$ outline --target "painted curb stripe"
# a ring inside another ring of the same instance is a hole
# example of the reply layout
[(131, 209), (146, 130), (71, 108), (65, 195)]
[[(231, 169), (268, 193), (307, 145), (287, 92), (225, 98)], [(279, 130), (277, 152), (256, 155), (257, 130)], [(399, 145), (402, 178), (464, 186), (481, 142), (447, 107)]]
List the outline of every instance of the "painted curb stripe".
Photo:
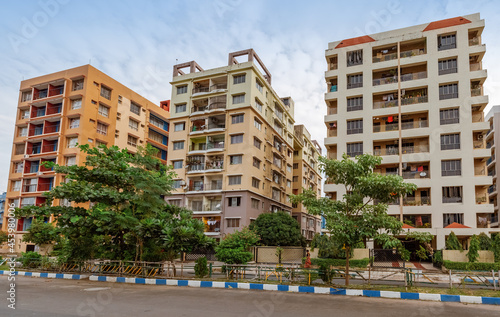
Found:
[[(373, 297), (396, 298), (418, 300), (425, 300), (447, 302), (456, 302), (495, 305), (500, 305), (500, 297), (488, 297), (421, 293), (413, 293), (386, 291), (364, 290), (320, 287), (308, 286), (300, 286), (252, 283), (223, 282), (184, 280), (137, 278), (114, 277), (90, 275), (89, 281), (114, 282), (119, 283), (142, 284), (178, 286), (186, 286), (204, 288), (229, 288), (259, 290), (280, 291), (290, 292), (356, 296)], [(87, 277), (84, 275), (72, 274), (14, 271), (12, 274), (20, 276), (50, 278), (79, 280)], [(11, 275), (10, 271), (6, 271), (0, 270), (0, 275)]]

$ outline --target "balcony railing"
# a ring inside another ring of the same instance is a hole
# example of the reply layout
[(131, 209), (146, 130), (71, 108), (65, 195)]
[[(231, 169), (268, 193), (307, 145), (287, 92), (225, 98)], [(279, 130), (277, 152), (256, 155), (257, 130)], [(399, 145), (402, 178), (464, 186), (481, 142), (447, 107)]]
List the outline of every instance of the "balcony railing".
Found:
[(462, 197), (442, 197), (442, 203), (461, 203), (462, 201)]
[(347, 85), (347, 89), (349, 89), (363, 87), (363, 83), (362, 82), (360, 83), (348, 83)]
[(479, 45), (480, 41), (479, 37), (472, 37), (474, 38), (470, 38), (469, 41), (469, 46), (472, 46)]
[(44, 133), (46, 134), (50, 133), (54, 133), (59, 132), (59, 127), (60, 129), (59, 125), (55, 126), (45, 126)]
[(376, 56), (373, 56), (372, 61), (374, 63), (385, 61), (394, 60), (392, 59), (397, 59), (397, 53), (390, 53), (388, 54), (384, 54)]
[(486, 165), (488, 165), (492, 163), (495, 159), (495, 155), (493, 155), (486, 161)]
[(393, 76), (389, 77), (381, 78), (377, 79), (373, 79), (373, 86), (375, 86), (387, 84), (393, 83), (397, 82), (397, 76)]
[(487, 192), (489, 193), (487, 194), (491, 194), (495, 192), (496, 192), (496, 184), (489, 186)]
[(482, 88), (472, 88), (471, 91), (471, 95), (472, 97), (476, 96), (480, 96), (484, 95), (482, 93)]
[(227, 89), (227, 83), (217, 83), (219, 84), (214, 84), (210, 86), (210, 91), (219, 90)]
[[(402, 97), (401, 102), (401, 106), (428, 102), (428, 96), (421, 96), (417, 97), (408, 97), (406, 98)], [(373, 104), (373, 109), (378, 109), (383, 108), (394, 107), (398, 106), (398, 101), (399, 100), (395, 99), (394, 100), (384, 101), (375, 101)]]
[(484, 141), (482, 140), (475, 140), (474, 139), (473, 144), (474, 149), (484, 149), (485, 147)]
[(224, 109), (226, 109), (227, 104), (226, 101), (222, 102), (221, 101), (217, 101), (209, 104), (207, 110)]
[(425, 49), (411, 49), (413, 50), (408, 50), (400, 52), (400, 57), (403, 58), (415, 56), (426, 54)]
[(493, 214), (492, 216), (491, 214), (490, 220), (491, 218), (490, 222), (491, 224), (498, 223), (499, 221), (499, 219), (498, 214)]
[(189, 146), (189, 151), (205, 151), (207, 148), (206, 143), (197, 143), (199, 144), (194, 144)]
[(208, 86), (204, 86), (206, 87), (196, 87), (192, 89), (192, 93), (195, 94), (195, 93), (208, 92), (210, 91), (210, 87)]
[(205, 164), (203, 163), (199, 164), (191, 164), (187, 165), (187, 171), (204, 171), (205, 169)]
[(439, 75), (443, 75), (448, 74), (457, 73), (458, 70), (457, 67), (453, 67), (455, 68), (440, 69), (438, 72)]
[(457, 48), (456, 47), (456, 41), (455, 43), (445, 44), (440, 44), (438, 47), (438, 51), (446, 50), (451, 49)]
[(43, 126), (41, 127), (36, 127), (34, 130), (34, 131), (33, 135), (35, 136), (43, 134)]
[(377, 133), (377, 132), (396, 131), (400, 128), (399, 127), (398, 123), (387, 123), (384, 125), (374, 125), (373, 128), (373, 132)]
[(488, 203), (488, 199), (486, 195), (476, 195), (476, 204), (486, 204)]
[(33, 115), (33, 118), (37, 117), (41, 117), (46, 115), (46, 109), (44, 108), (40, 108), (42, 109), (37, 109), (35, 115), (34, 117)]
[(64, 90), (64, 89), (63, 85), (62, 87), (59, 87), (48, 90), (49, 89), (40, 90), (37, 95), (37, 93), (35, 93), (33, 100), (36, 100), (45, 98), (59, 95), (63, 94)]
[(426, 120), (420, 120), (416, 121), (408, 122), (401, 122), (402, 130), (404, 130), (419, 128), (424, 128), (428, 127), (428, 121)]
[(422, 197), (418, 198), (414, 197), (404, 197), (403, 200), (403, 205), (406, 206), (414, 206), (431, 205), (430, 197)]
[(39, 185), (35, 184), (31, 184), (27, 185), (23, 185), (23, 192), (36, 192), (37, 190), (37, 186)]
[(449, 99), (458, 98), (458, 92), (454, 93), (442, 94), (439, 95), (439, 100), (444, 100)]
[(219, 160), (215, 161), (210, 161), (205, 164), (205, 168), (206, 170), (219, 169), (223, 169), (224, 167), (224, 161), (222, 160)]
[(416, 172), (409, 171), (403, 172), (402, 175), (404, 179), (426, 179), (430, 178), (430, 172), (429, 170), (425, 170), (423, 171), (414, 171)]
[(211, 142), (207, 143), (207, 150), (214, 149), (224, 149), (225, 142), (223, 141), (219, 141), (221, 142)]
[[(406, 146), (402, 147), (402, 154), (423, 153), (429, 152), (429, 146), (427, 145), (418, 145), (414, 146)], [(399, 151), (398, 147), (389, 147), (391, 148), (378, 149), (374, 149), (374, 155), (378, 156), (393, 155), (398, 155)]]
[(203, 191), (218, 190), (222, 190), (222, 181), (220, 181), (218, 182), (203, 184), (189, 185), (188, 190), (191, 191)]
[(407, 81), (422, 79), (428, 78), (427, 77), (427, 71), (420, 71), (422, 72), (418, 72), (401, 75), (401, 80), (402, 82)]
[(480, 62), (472, 62), (468, 65), (470, 65), (470, 71), (477, 71), (482, 69), (482, 66)]

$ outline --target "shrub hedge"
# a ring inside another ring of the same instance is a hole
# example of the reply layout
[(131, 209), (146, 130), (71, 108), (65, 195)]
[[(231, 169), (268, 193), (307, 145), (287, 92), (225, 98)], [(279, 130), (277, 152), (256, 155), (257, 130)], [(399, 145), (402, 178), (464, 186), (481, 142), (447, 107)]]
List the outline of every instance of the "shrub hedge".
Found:
[(468, 262), (455, 262), (447, 260), (443, 261), (443, 266), (448, 269), (455, 270), (478, 271), (487, 271), (496, 270), (494, 271), (500, 270), (500, 263), (486, 263), (476, 262), (472, 263)]
[[(317, 266), (323, 266), (321, 265), (330, 266), (345, 266), (346, 264), (346, 260), (344, 259), (319, 258), (318, 258), (311, 258), (311, 264)], [(367, 267), (370, 262), (370, 258), (364, 258), (366, 259), (355, 260), (351, 260), (349, 261), (350, 265), (350, 267), (356, 267), (363, 268)], [(305, 263), (306, 258), (302, 258), (302, 263)]]

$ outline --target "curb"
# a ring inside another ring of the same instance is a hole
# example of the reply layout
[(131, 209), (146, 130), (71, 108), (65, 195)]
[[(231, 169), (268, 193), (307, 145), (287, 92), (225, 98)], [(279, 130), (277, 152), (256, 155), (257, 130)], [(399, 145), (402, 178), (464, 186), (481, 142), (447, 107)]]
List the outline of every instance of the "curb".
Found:
[(93, 275), (89, 277), (89, 281), (96, 281), (122, 283), (158, 285), (177, 286), (184, 286), (202, 288), (226, 288), (258, 290), (277, 291), (336, 295), (357, 296), (417, 300), (447, 302), (454, 302), (480, 304), (500, 305), (500, 297), (483, 297), (477, 296), (455, 295), (398, 292), (388, 291), (364, 290), (321, 287), (309, 286), (296, 286), (268, 284), (229, 282), (198, 281), (192, 280), (155, 279), (151, 278), (136, 278), (97, 276)]
[[(428, 301), (449, 302), (454, 302), (478, 304), (500, 305), (500, 297), (489, 297), (458, 295), (453, 295), (422, 293), (417, 293), (386, 291), (350, 289), (309, 286), (299, 286), (268, 284), (251, 283), (186, 280), (143, 278), (115, 277), (90, 275), (90, 277), (85, 275), (54, 273), (24, 272), (15, 270), (14, 275), (23, 276), (47, 278), (68, 279), (79, 280), (89, 278), (90, 281), (151, 285), (180, 286), (203, 288), (218, 288), (235, 289), (258, 290), (321, 294), (371, 297), (379, 298), (403, 299)], [(10, 271), (0, 271), (0, 275), (11, 275)]]
[(14, 271), (13, 274), (9, 271), (1, 271), (0, 269), (0, 275), (11, 275), (21, 276), (36, 277), (45, 278), (66, 279), (79, 280), (83, 279), (87, 279), (89, 277), (86, 275), (71, 274), (55, 273), (50, 273), (30, 272), (18, 271)]

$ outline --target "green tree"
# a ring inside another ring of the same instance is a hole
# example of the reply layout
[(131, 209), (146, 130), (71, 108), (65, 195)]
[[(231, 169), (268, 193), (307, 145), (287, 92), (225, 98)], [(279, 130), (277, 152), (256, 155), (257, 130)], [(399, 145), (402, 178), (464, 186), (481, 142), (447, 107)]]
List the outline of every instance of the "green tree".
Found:
[(490, 250), (491, 248), (492, 242), (491, 238), (486, 234), (487, 233), (481, 232), (478, 237), (479, 239), (479, 250)]
[(454, 232), (452, 231), (446, 240), (445, 245), (446, 250), (458, 250), (463, 251), (462, 245), (461, 244)]
[(198, 258), (195, 262), (195, 266), (194, 269), (195, 273), (195, 277), (202, 278), (210, 273), (207, 265), (207, 261), (206, 257), (200, 257), (202, 258)]
[(470, 263), (476, 262), (479, 256), (480, 244), (480, 243), (479, 239), (477, 235), (473, 235), (470, 242), (469, 249), (467, 255), (468, 259)]
[(493, 234), (492, 234), (490, 251), (491, 250), (494, 254), (495, 262), (500, 262), (500, 233), (495, 233)]
[[(82, 166), (63, 166), (48, 162), (44, 163), (45, 167), (54, 168), (56, 173), (65, 175), (66, 181), (45, 194), (47, 200), (43, 206), (28, 206), (16, 211), (18, 217), (26, 216), (45, 217), (54, 216), (63, 239), (59, 251), (68, 259), (82, 260), (104, 255), (108, 258), (125, 260), (142, 259), (144, 253), (158, 253), (162, 250), (158, 246), (161, 237), (156, 233), (161, 232), (174, 221), (165, 221), (174, 217), (163, 197), (170, 192), (174, 173), (154, 156), (157, 150), (148, 145), (146, 148), (140, 148), (136, 154), (130, 154), (127, 150), (112, 146), (108, 148), (103, 145), (96, 147), (81, 144), (80, 149), (87, 157)], [(79, 205), (69, 206), (51, 206), (54, 199), (65, 199)], [(156, 231), (154, 235), (149, 231), (148, 226), (154, 227)], [(89, 208), (81, 207), (87, 202), (92, 202)], [(145, 251), (145, 247), (151, 249)]]
[[(313, 252), (318, 247), (318, 257), (321, 258), (346, 259), (346, 255), (344, 246), (331, 236), (327, 235), (316, 234), (313, 238), (310, 245)], [(351, 257), (353, 252), (353, 248), (365, 248), (364, 242), (360, 241), (351, 249)]]
[(252, 260), (253, 256), (251, 252), (249, 252), (250, 247), (256, 245), (260, 238), (255, 232), (246, 227), (239, 231), (235, 231), (234, 233), (226, 235), (226, 236), (215, 249), (217, 259), (228, 264), (245, 264)]
[[(47, 245), (51, 244), (58, 241), (60, 237), (57, 229), (50, 223), (46, 223), (43, 221), (35, 218), (32, 222), (31, 227), (29, 228), (27, 233), (23, 235), (23, 242), (30, 242), (40, 246)], [(48, 250), (47, 248), (46, 254)]]
[(249, 228), (257, 233), (261, 237), (260, 244), (267, 246), (306, 246), (305, 238), (302, 236), (299, 223), (292, 217), (289, 214), (282, 211), (279, 211), (275, 213), (266, 213), (260, 214), (254, 222), (250, 224)]
[(8, 241), (8, 236), (7, 232), (3, 231), (0, 230), (0, 246)]
[(311, 214), (324, 216), (326, 221), (326, 227), (333, 239), (346, 248), (346, 285), (349, 285), (349, 261), (350, 253), (354, 245), (367, 239), (374, 239), (386, 248), (401, 247), (401, 243), (395, 236), (401, 232), (402, 223), (397, 219), (387, 214), (387, 203), (393, 201), (398, 197), (412, 192), (416, 189), (416, 185), (404, 182), (402, 177), (394, 175), (382, 175), (373, 172), (374, 168), (382, 163), (382, 158), (367, 154), (357, 156), (355, 160), (344, 154), (342, 160), (330, 160), (324, 157), (320, 157), (320, 170), (326, 174), (327, 180), (335, 184), (343, 185), (346, 193), (340, 200), (332, 200), (326, 197), (317, 198), (315, 192), (309, 190), (298, 196), (292, 195), (292, 202), (303, 204)]

